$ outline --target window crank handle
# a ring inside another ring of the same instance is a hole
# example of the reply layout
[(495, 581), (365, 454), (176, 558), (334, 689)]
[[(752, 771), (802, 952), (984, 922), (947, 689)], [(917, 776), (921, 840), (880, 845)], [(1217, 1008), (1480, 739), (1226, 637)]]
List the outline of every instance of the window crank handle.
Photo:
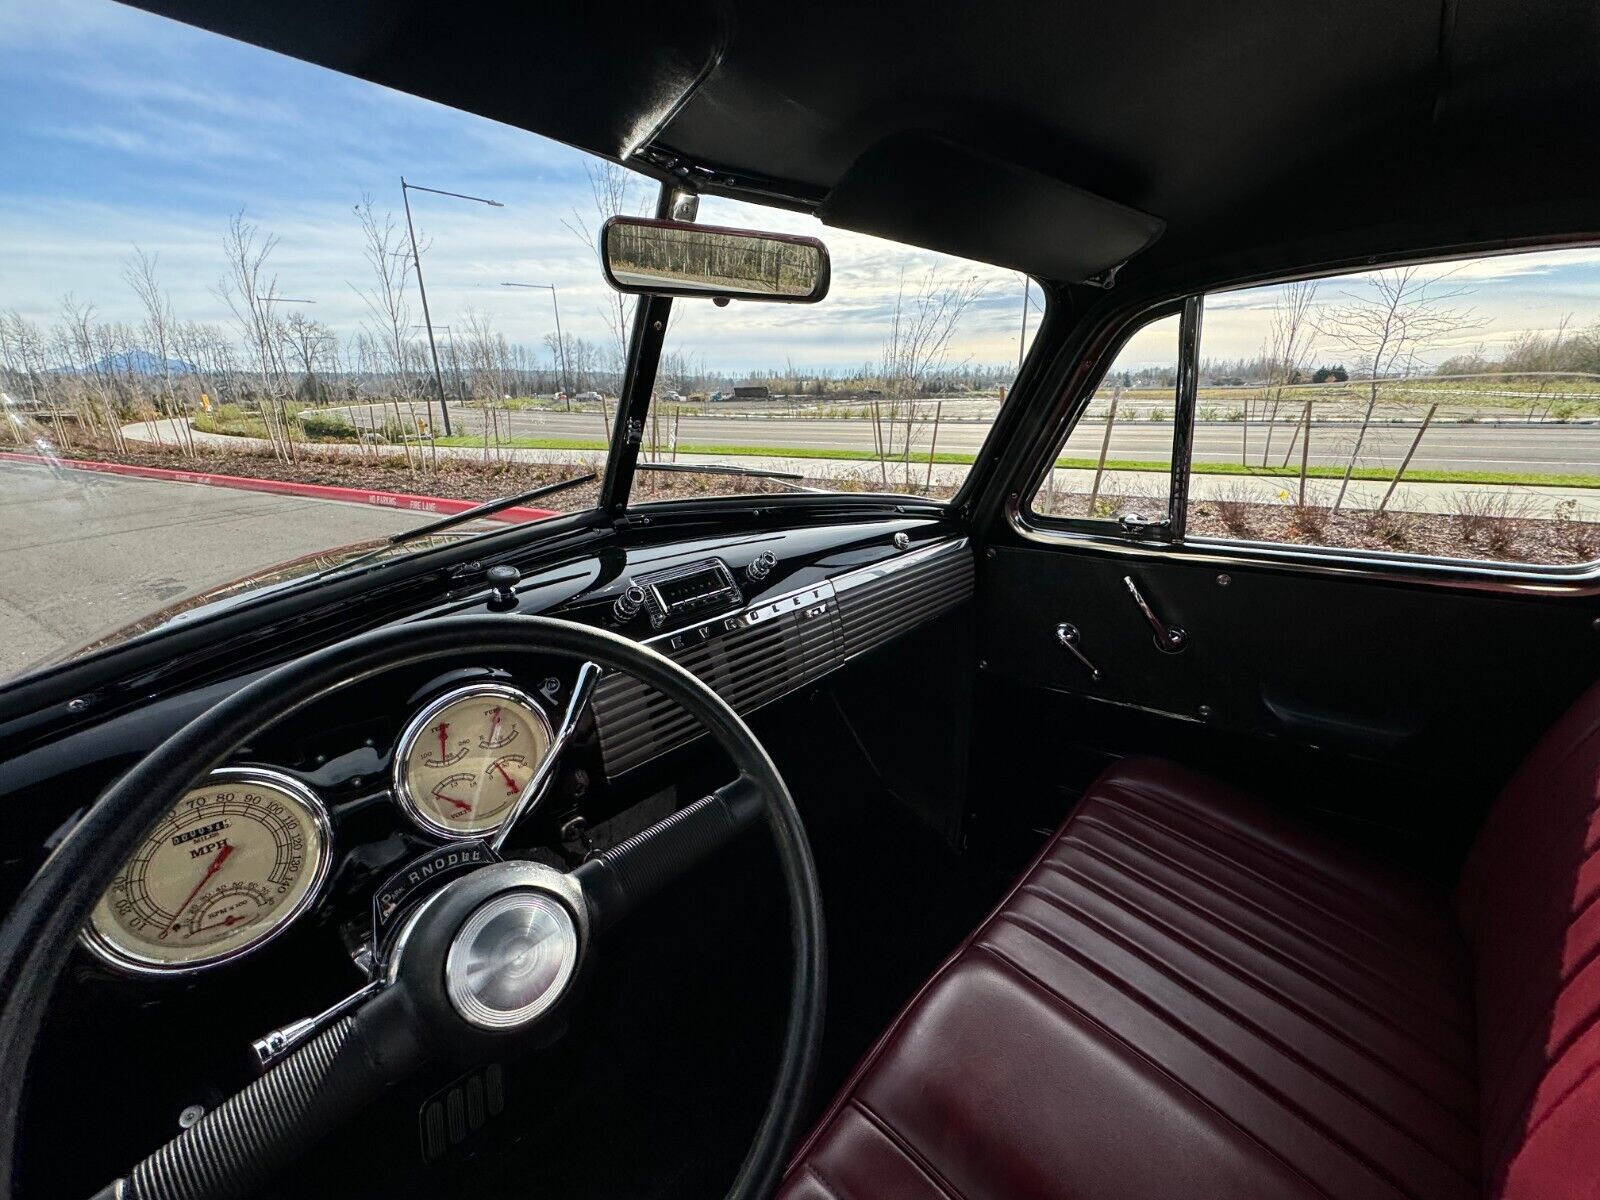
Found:
[(1055, 626), (1055, 636), (1058, 642), (1070, 653), (1089, 671), (1092, 682), (1099, 682), (1102, 678), (1102, 672), (1090, 661), (1079, 647), (1081, 636), (1076, 626), (1065, 621)]
[(1123, 581), (1139, 610), (1151, 628), (1157, 648), (1166, 653), (1175, 654), (1184, 650), (1190, 642), (1186, 631), (1180, 627), (1167, 624), (1160, 619), (1143, 596), (1132, 577), (1126, 575)]

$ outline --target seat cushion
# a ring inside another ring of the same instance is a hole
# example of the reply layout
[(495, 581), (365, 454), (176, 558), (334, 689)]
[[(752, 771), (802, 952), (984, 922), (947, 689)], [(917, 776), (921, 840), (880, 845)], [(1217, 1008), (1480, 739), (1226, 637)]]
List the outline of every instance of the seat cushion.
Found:
[(792, 1200), (1063, 1197), (1166, 1200), (1176, 1196), (1436, 1199), (1479, 1194), (1471, 989), (1462, 942), (1446, 896), (1305, 830), (1212, 780), (1155, 760), (1125, 760), (1102, 775), (1009, 895), (920, 991), (867, 1056), (795, 1159), (780, 1195)]

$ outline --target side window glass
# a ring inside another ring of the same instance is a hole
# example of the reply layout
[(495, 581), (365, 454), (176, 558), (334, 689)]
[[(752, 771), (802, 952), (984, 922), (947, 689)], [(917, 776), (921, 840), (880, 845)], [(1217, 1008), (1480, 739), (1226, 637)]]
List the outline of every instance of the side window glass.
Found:
[(1032, 500), (1032, 510), (1036, 515), (1075, 520), (1116, 522), (1125, 517), (1153, 523), (1166, 518), (1169, 507), (1179, 342), (1179, 317), (1175, 314), (1145, 324), (1123, 343)]
[(1600, 253), (1580, 248), (1395, 268), (1210, 295), (1205, 297), (1187, 535), (1531, 565), (1578, 564), (1600, 559), (1600, 457), (1593, 423), (1600, 418)]

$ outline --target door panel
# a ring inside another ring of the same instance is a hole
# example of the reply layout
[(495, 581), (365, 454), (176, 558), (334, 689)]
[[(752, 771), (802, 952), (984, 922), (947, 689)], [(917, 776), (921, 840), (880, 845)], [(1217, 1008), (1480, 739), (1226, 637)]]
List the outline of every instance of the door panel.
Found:
[[(1301, 748), (1325, 764), (1329, 754), (1362, 762), (1373, 787), (1390, 795), (1351, 797), (1350, 810), (1383, 811), (1422, 793), (1458, 795), (1464, 809), (1478, 810), (1537, 736), (1596, 676), (1600, 661), (1600, 634), (1591, 624), (1597, 606), (1591, 598), (1508, 595), (1244, 566), (1188, 563), (1173, 555), (1109, 554), (1082, 548), (996, 548), (981, 561), (981, 656), (986, 664), (986, 685), (1001, 702), (1068, 714), (1077, 699), (1111, 702), (1167, 715), (1154, 726), (1188, 724), (1187, 743), (1202, 735), (1243, 746), (1235, 773), (1260, 791), (1282, 790), (1282, 778), (1252, 778), (1247, 748), (1251, 740), (1275, 742), (1275, 772), (1283, 772), (1282, 750)], [(1188, 644), (1176, 655), (1160, 650), (1123, 580), (1130, 577), (1165, 623), (1182, 627)], [(1061, 621), (1077, 627), (1081, 652), (1102, 672), (1099, 682), (1056, 638)], [(1071, 725), (1057, 732), (1070, 741)]]

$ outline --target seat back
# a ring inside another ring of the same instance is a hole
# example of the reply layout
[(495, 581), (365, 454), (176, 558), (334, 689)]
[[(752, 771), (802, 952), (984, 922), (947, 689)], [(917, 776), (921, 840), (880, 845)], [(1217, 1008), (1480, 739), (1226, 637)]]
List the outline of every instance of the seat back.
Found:
[(1600, 1196), (1600, 687), (1591, 688), (1545, 735), (1499, 797), (1469, 856), (1457, 894), (1459, 915), (1473, 950), (1476, 992), (1482, 1145), (1487, 1195), (1495, 1200), (1525, 1200)]

